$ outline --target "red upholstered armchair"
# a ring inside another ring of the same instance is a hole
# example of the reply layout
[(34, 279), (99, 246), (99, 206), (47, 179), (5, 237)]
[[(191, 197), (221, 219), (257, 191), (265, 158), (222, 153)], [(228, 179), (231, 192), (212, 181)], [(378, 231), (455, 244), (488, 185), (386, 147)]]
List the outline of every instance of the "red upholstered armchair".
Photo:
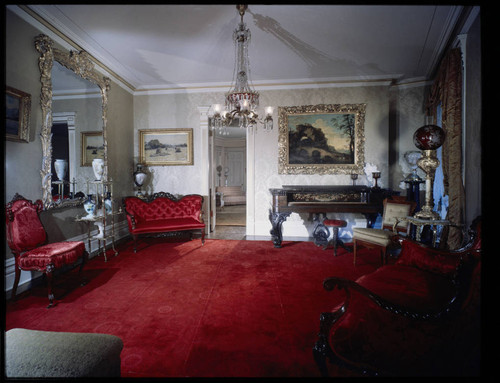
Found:
[[(54, 270), (64, 266), (74, 264), (80, 257), (82, 260), (79, 273), (81, 278), (83, 267), (88, 258), (88, 254), (82, 241), (70, 241), (46, 244), (47, 237), (38, 215), (43, 208), (42, 202), (38, 200), (34, 203), (17, 194), (6, 206), (7, 242), (15, 257), (15, 278), (11, 297), (15, 299), (20, 276), (21, 270), (43, 272), (48, 280), (48, 287), (49, 309), (54, 303), (54, 296), (52, 290), (52, 282)], [(82, 278), (82, 284), (86, 283)]]
[[(324, 288), (332, 293), (338, 303), (333, 310), (321, 313), (319, 338), (313, 349), (313, 354), (323, 376), (328, 376), (332, 366), (346, 367), (367, 375), (410, 376), (474, 376), (480, 373), (480, 333), (481, 233), (481, 221), (477, 218), (471, 227), (469, 243), (460, 250), (447, 252), (429, 248), (409, 240), (402, 240), (402, 249), (397, 262), (382, 267), (353, 281), (340, 278), (327, 278), (324, 282)], [(327, 357), (332, 364), (327, 365)]]

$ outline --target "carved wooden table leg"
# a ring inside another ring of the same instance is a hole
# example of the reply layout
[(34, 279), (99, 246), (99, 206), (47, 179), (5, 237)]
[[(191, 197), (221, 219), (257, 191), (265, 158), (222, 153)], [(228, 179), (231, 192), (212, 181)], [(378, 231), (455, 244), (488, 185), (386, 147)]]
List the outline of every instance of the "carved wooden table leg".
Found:
[(272, 225), (272, 229), (269, 231), (272, 236), (272, 240), (275, 248), (281, 248), (282, 238), (282, 224), (287, 218), (291, 213), (278, 213), (270, 211), (269, 216), (270, 221)]

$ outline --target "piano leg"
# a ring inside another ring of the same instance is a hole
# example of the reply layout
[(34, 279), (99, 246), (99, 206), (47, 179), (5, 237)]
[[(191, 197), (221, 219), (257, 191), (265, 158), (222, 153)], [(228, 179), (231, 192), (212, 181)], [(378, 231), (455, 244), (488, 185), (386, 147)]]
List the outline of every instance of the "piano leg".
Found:
[(272, 229), (270, 231), (272, 238), (273, 243), (275, 248), (281, 248), (282, 238), (282, 224), (287, 218), (291, 214), (290, 212), (286, 213), (277, 213), (270, 210), (269, 214), (269, 218), (272, 225)]
[[(318, 213), (320, 214), (314, 214), (313, 221), (317, 221), (317, 223), (313, 232), (313, 236), (315, 245), (318, 246), (324, 246), (324, 250), (328, 245), (329, 241), (328, 240), (330, 233), (329, 229), (323, 224), (323, 221), (326, 217), (326, 213)], [(321, 219), (318, 215), (322, 214), (325, 218)]]

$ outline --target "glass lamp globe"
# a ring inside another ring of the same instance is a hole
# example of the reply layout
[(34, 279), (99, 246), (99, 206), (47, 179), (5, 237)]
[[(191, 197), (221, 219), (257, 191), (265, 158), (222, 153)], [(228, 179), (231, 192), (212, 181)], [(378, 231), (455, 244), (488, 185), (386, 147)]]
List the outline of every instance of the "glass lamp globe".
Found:
[(444, 142), (446, 134), (442, 128), (436, 125), (424, 125), (415, 131), (413, 138), (413, 142), (418, 149), (425, 150), (433, 150), (437, 149), (442, 146)]

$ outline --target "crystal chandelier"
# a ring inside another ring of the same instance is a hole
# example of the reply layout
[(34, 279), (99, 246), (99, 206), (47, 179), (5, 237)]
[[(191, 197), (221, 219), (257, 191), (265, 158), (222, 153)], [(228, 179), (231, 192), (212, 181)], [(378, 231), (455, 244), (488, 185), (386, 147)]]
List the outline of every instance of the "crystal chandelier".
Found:
[(259, 93), (253, 89), (249, 83), (249, 77), (250, 71), (248, 53), (248, 46), (251, 37), (250, 30), (246, 28), (243, 18), (248, 5), (237, 5), (236, 7), (240, 15), (241, 20), (238, 26), (234, 31), (233, 35), (233, 39), (235, 43), (235, 65), (234, 69), (232, 87), (225, 95), (225, 109), (223, 110), (220, 104), (213, 104), (213, 116), (211, 122), (212, 129), (216, 129), (223, 134), (226, 127), (230, 126), (234, 119), (239, 119), (239, 128), (245, 128), (252, 127), (258, 122), (262, 123), (264, 131), (269, 131), (273, 129), (272, 107), (266, 107), (266, 116), (263, 121), (259, 120), (258, 115), (255, 111), (259, 105)]

